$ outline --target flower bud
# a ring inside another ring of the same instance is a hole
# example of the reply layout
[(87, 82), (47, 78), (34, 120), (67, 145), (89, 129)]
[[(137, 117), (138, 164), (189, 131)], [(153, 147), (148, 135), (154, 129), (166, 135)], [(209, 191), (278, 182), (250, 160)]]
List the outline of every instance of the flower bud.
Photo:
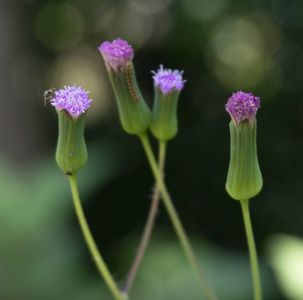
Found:
[(90, 106), (91, 99), (88, 99), (88, 92), (84, 91), (82, 87), (76, 87), (75, 85), (72, 87), (65, 87), (65, 88), (55, 92), (55, 97), (51, 101), (51, 105), (55, 106), (58, 114), (59, 128), (59, 132), (56, 153), (56, 160), (59, 167), (67, 174), (73, 174), (84, 167), (87, 161), (87, 151), (84, 136), (84, 134), (86, 111)]
[(107, 41), (101, 44), (99, 48), (105, 62), (114, 91), (118, 106), (120, 118), (123, 127), (126, 132), (132, 134), (140, 134), (145, 131), (146, 131), (150, 124), (151, 120), (151, 113), (140, 91), (136, 80), (135, 73), (132, 61), (134, 54), (133, 50), (127, 42), (120, 39), (116, 39), (111, 43)]
[(240, 91), (234, 94), (230, 97), (226, 106), (226, 110), (230, 113), (232, 120), (229, 125), (231, 142), (230, 151), (230, 161), (226, 185), (226, 190), (231, 197), (237, 200), (246, 200), (255, 196), (259, 193), (262, 188), (263, 182), (261, 172), (259, 166), (257, 154), (256, 134), (257, 132), (257, 122), (255, 119), (256, 114), (259, 107), (259, 98), (253, 96), (252, 93), (247, 94)]
[(160, 140), (166, 141), (173, 138), (177, 134), (178, 128), (177, 114), (177, 110), (178, 100), (180, 92), (184, 86), (185, 81), (183, 80), (182, 75), (183, 71), (179, 72), (178, 70), (164, 69), (162, 65), (160, 65), (160, 69), (156, 72), (153, 71), (154, 75), (153, 77), (154, 81), (155, 91), (155, 100), (153, 109), (152, 122), (150, 128), (154, 136)]

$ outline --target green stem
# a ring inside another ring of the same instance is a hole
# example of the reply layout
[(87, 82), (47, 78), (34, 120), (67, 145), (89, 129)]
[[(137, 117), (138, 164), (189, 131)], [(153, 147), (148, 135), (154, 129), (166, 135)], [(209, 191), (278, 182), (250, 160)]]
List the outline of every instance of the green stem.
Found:
[(249, 209), (249, 199), (245, 200), (240, 200), (243, 213), (244, 220), (247, 239), (249, 250), (252, 272), (254, 287), (255, 300), (262, 300), (262, 291), (260, 277), (259, 271), (257, 254), (254, 239), (253, 233), (250, 216)]
[[(123, 291), (128, 294), (132, 286), (135, 277), (147, 247), (152, 231), (157, 213), (158, 206), (160, 198), (160, 191), (159, 186), (160, 185), (156, 184), (148, 216), (142, 236), (140, 242), (137, 252), (128, 275), (126, 281)], [(159, 161), (158, 166), (159, 170), (163, 175), (164, 163), (165, 165), (166, 147), (166, 141), (159, 141)]]
[(97, 267), (100, 273), (103, 277), (106, 283), (116, 300), (123, 300), (127, 299), (127, 296), (121, 294), (116, 284), (101, 255), (98, 250), (91, 233), (84, 214), (81, 204), (78, 191), (76, 180), (76, 176), (77, 175), (73, 174), (69, 176), (70, 182), (74, 203), (75, 208), (81, 229), (85, 238), (88, 247), (94, 260)]
[(202, 273), (199, 268), (197, 260), (195, 256), (188, 238), (178, 216), (177, 212), (174, 207), (171, 199), (163, 180), (161, 172), (159, 170), (146, 132), (139, 135), (142, 143), (155, 179), (160, 190), (164, 204), (166, 208), (177, 235), (190, 262), (194, 268), (200, 280), (202, 286), (205, 292), (209, 299), (215, 300), (217, 298), (212, 291), (208, 285)]

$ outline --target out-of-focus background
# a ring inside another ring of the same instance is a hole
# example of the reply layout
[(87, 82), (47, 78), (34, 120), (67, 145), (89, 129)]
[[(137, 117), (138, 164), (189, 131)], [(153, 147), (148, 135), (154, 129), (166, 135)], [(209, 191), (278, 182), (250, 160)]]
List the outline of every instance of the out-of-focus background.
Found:
[[(153, 86), (151, 70), (156, 70), (162, 63), (166, 68), (182, 69), (187, 82), (179, 100), (179, 135), (168, 144), (166, 175), (168, 188), (192, 241), (205, 275), (222, 300), (246, 300), (253, 299), (248, 253), (239, 203), (228, 196), (224, 188), (229, 160), (229, 117), (223, 106), (234, 91), (252, 92), (261, 98), (261, 108), (258, 113), (258, 153), (264, 181), (263, 191), (250, 202), (255, 237), (260, 258), (265, 300), (303, 300), (303, 187), (303, 101), (303, 2), (299, 0), (210, 0), (131, 0), (127, 1), (77, 0), (71, 1), (14, 0), (0, 2), (1, 53), (0, 58), (1, 85), (0, 116), (0, 298), (12, 300), (61, 299), (112, 299), (100, 278), (84, 242), (75, 216), (68, 181), (56, 165), (54, 158), (57, 135), (57, 118), (54, 108), (43, 105), (43, 92), (51, 87), (58, 89), (75, 83), (90, 91), (92, 106), (87, 115), (86, 137), (89, 156), (88, 164), (79, 174), (79, 187), (86, 215), (97, 243), (117, 281), (122, 286), (139, 241), (151, 199), (153, 179), (138, 139), (123, 132), (120, 125), (114, 97), (102, 58), (97, 48), (104, 41), (119, 37), (128, 41), (135, 50), (134, 63), (140, 87), (149, 105), (153, 104)], [(161, 205), (152, 239), (130, 296), (134, 300), (203, 300), (200, 287), (180, 248), (165, 211)]]

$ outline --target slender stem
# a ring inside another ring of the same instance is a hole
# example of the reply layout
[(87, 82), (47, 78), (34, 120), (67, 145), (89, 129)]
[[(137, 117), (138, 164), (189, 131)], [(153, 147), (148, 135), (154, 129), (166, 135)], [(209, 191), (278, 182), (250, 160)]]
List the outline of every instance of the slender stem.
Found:
[(249, 199), (245, 200), (240, 200), (243, 213), (244, 220), (247, 239), (249, 249), (250, 259), (252, 271), (253, 280), (254, 288), (255, 300), (262, 300), (262, 291), (260, 277), (258, 263), (257, 253), (255, 245), (253, 233), (250, 216), (249, 209)]
[(146, 132), (139, 135), (142, 143), (155, 179), (159, 187), (162, 197), (162, 199), (177, 235), (190, 262), (194, 268), (200, 280), (202, 286), (205, 292), (209, 299), (215, 300), (217, 298), (208, 285), (202, 273), (199, 268), (197, 260), (195, 256), (188, 238), (182, 225), (176, 210), (175, 209), (162, 177), (162, 175), (159, 170), (152, 150), (149, 141), (148, 137)]
[[(135, 277), (142, 259), (146, 250), (152, 231), (157, 213), (158, 206), (160, 198), (160, 191), (159, 186), (160, 185), (156, 184), (148, 216), (142, 236), (140, 242), (137, 252), (128, 275), (124, 286), (123, 291), (128, 294), (132, 286)], [(166, 141), (159, 141), (159, 159), (158, 166), (159, 170), (163, 175), (164, 164), (165, 166), (166, 146)]]
[(108, 287), (112, 293), (116, 300), (123, 300), (127, 299), (127, 295), (121, 294), (116, 284), (101, 255), (98, 250), (91, 233), (84, 214), (81, 204), (78, 191), (76, 180), (76, 176), (77, 175), (73, 174), (69, 176), (70, 182), (74, 203), (75, 208), (81, 229), (86, 241), (88, 247), (94, 260), (99, 272), (104, 279)]

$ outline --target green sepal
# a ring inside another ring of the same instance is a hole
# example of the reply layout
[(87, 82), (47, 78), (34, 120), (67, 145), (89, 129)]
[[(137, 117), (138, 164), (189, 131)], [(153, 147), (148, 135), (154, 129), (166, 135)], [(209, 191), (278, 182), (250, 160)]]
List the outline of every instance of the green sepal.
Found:
[(138, 87), (135, 75), (133, 66), (131, 64), (131, 73), (129, 74), (125, 71), (119, 71), (118, 73), (111, 71), (108, 72), (114, 91), (118, 106), (120, 119), (123, 128), (127, 133), (132, 134), (140, 134), (148, 129), (150, 125), (151, 121), (151, 114), (150, 110), (145, 101)]
[(242, 122), (237, 126), (231, 121), (229, 125), (231, 142), (230, 151), (230, 161), (226, 185), (226, 190), (231, 197), (237, 200), (245, 200), (255, 196), (259, 193), (262, 188), (263, 182), (261, 173), (258, 161), (257, 152), (256, 134), (257, 130), (257, 123), (255, 119), (253, 128), (248, 121)]
[(59, 131), (57, 147), (56, 152), (56, 160), (59, 167), (62, 170), (67, 174), (73, 174), (84, 167), (87, 161), (87, 151), (84, 137), (85, 119), (86, 116), (85, 113), (81, 114), (78, 118), (73, 118), (69, 113), (64, 110), (60, 111), (57, 111), (58, 115), (59, 127)]
[(166, 94), (163, 93), (159, 86), (155, 86), (155, 100), (153, 109), (152, 122), (150, 127), (151, 131), (156, 138), (160, 140), (165, 141), (172, 139), (176, 135), (178, 131), (177, 108), (178, 103), (178, 99), (180, 92), (175, 89), (171, 91)]

